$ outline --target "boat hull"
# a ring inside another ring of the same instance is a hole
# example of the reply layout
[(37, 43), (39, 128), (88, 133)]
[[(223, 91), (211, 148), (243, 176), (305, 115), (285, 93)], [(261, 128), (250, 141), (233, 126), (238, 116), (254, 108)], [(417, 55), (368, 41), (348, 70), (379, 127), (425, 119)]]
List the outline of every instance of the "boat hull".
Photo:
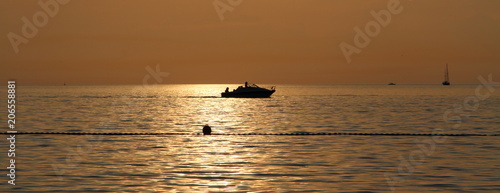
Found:
[(246, 92), (225, 92), (221, 93), (222, 98), (223, 97), (238, 98), (268, 98), (276, 91), (274, 90), (267, 90), (269, 91), (264, 91)]

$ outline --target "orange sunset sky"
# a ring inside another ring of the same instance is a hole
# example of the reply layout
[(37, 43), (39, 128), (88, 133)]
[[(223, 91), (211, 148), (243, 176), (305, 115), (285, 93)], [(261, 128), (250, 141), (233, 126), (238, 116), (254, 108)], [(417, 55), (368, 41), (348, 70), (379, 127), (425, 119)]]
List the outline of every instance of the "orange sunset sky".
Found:
[[(0, 0), (0, 7), (0, 81), (16, 79), (19, 84), (45, 84), (49, 85), (74, 84), (141, 84), (148, 68), (155, 69), (158, 64), (161, 71), (169, 74), (162, 83), (241, 83), (245, 81), (275, 84), (386, 84), (391, 81), (400, 84), (438, 84), (442, 83), (445, 64), (449, 64), (452, 84), (477, 84), (477, 76), (493, 74), (493, 80), (500, 80), (500, 1), (491, 0), (257, 0), (42, 0)], [(343, 51), (342, 45), (350, 45), (349, 49)]]

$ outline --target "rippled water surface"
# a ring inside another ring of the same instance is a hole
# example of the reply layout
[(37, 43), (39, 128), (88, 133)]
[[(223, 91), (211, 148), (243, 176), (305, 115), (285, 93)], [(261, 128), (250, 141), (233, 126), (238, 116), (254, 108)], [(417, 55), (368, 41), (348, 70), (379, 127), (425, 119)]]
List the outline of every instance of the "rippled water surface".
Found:
[[(159, 85), (145, 87), (139, 86), (20, 86), (17, 90), (17, 130), (24, 132), (137, 132), (200, 133), (203, 125), (210, 124), (214, 133), (284, 133), (317, 132), (376, 133), (467, 133), (492, 135), (470, 137), (316, 135), (312, 136), (254, 135), (160, 135), (17, 135), (16, 146), (16, 186), (7, 185), (7, 170), (3, 169), (1, 192), (232, 192), (416, 192), (426, 191), (449, 192), (500, 192), (500, 150), (499, 135), (500, 115), (500, 87), (494, 87), (493, 92), (484, 89), (479, 93), (491, 95), (474, 101), (477, 85), (453, 85), (449, 87), (433, 85), (278, 85), (277, 92), (269, 99), (251, 99), (219, 98), (226, 86), (234, 87), (238, 85)], [(1, 168), (7, 167), (8, 140), (0, 140)], [(6, 89), (2, 89), (0, 100), (6, 101)], [(8, 131), (3, 120), (0, 129)], [(6, 117), (6, 112), (0, 111), (1, 117)], [(7, 109), (5, 101), (0, 107)]]

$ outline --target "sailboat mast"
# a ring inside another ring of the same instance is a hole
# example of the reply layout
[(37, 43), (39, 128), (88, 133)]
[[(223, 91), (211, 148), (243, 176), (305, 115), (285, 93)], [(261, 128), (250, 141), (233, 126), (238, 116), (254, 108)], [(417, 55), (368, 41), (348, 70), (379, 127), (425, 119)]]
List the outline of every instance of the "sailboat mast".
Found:
[(445, 81), (448, 82), (449, 82), (449, 77), (448, 68), (448, 64), (446, 64), (445, 75)]
[(441, 83), (444, 85), (450, 85), (449, 78), (448, 68), (448, 64), (446, 62), (445, 74), (445, 78), (444, 82)]

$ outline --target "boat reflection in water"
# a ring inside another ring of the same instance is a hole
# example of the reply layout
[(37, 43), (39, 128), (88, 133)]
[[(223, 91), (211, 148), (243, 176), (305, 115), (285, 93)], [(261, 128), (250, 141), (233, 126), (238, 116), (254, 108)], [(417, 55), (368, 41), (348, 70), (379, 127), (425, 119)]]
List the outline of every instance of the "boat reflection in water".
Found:
[(230, 87), (226, 88), (225, 92), (221, 93), (221, 96), (224, 97), (246, 98), (269, 98), (275, 91), (275, 86), (270, 89), (262, 88), (254, 84), (250, 85), (246, 81), (244, 86), (240, 86), (236, 89), (230, 92), (228, 88)]

